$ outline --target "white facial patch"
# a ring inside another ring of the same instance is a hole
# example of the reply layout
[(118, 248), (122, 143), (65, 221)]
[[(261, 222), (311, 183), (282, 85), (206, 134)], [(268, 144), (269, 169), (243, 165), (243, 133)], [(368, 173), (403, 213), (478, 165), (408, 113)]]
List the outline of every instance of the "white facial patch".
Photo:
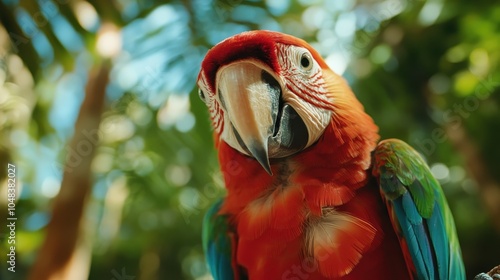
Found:
[[(322, 70), (318, 64), (312, 57), (308, 50), (300, 47), (281, 44), (278, 44), (278, 58), (279, 62), (282, 67), (281, 71), (283, 87), (283, 97), (284, 101), (292, 106), (302, 118), (308, 130), (309, 136), (307, 147), (315, 143), (323, 133), (325, 129), (331, 121), (332, 114), (331, 105), (333, 101), (328, 99), (326, 84), (322, 76)], [(311, 60), (312, 65), (305, 68), (301, 66), (301, 61), (304, 56), (308, 56)]]

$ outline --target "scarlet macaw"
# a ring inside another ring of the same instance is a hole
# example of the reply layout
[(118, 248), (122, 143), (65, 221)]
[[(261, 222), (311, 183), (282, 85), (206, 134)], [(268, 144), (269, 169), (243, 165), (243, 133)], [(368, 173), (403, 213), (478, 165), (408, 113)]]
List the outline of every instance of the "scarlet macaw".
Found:
[(239, 34), (220, 42), (208, 52), (202, 63), (198, 79), (199, 95), (209, 108), (221, 169), (228, 195), (213, 205), (203, 220), (203, 245), (210, 270), (215, 279), (289, 279), (465, 279), (465, 274), (453, 219), (440, 186), (419, 154), (404, 142), (392, 138), (379, 142), (378, 128), (342, 78), (331, 70), (315, 49), (304, 41), (286, 34), (268, 31), (252, 31)]

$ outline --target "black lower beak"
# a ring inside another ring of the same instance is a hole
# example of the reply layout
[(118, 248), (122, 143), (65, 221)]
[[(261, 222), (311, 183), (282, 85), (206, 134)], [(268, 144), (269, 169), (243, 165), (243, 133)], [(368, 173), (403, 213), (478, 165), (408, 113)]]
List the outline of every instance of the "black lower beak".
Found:
[(268, 144), (269, 148), (269, 154), (271, 154), (275, 157), (284, 157), (304, 149), (308, 141), (308, 131), (305, 123), (293, 107), (285, 103), (281, 109), (282, 113), (275, 121), (278, 125), (275, 125), (278, 129), (269, 140)]
[(268, 156), (274, 158), (281, 158), (302, 150), (307, 145), (308, 139), (308, 130), (303, 120), (294, 108), (285, 102), (282, 94), (282, 90), (280, 85), (272, 75), (263, 70), (261, 75), (262, 79), (268, 86), (271, 102), (270, 107), (273, 120), (273, 125), (270, 129), (271, 132), (269, 136), (268, 149)]

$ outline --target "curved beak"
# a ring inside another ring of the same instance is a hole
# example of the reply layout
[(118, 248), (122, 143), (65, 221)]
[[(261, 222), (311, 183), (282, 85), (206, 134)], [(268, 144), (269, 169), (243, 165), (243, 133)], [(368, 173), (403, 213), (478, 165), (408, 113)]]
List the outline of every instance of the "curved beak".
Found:
[(274, 125), (278, 114), (281, 96), (281, 90), (279, 84), (269, 73), (253, 63), (249, 62), (237, 62), (227, 66), (220, 70), (218, 84), (218, 92), (222, 105), (226, 111), (233, 127), (234, 133), (243, 150), (245, 150), (259, 162), (268, 174), (272, 175), (269, 159), (268, 150), (268, 145), (269, 137), (273, 135)]
[(231, 143), (233, 147), (255, 158), (271, 176), (270, 158), (283, 158), (301, 150), (308, 144), (309, 134), (306, 125), (295, 109), (289, 104), (284, 101), (281, 85), (265, 67), (251, 61), (239, 61), (225, 66), (218, 71), (217, 81), (218, 95), (222, 106), (225, 110), (232, 127), (236, 139)]

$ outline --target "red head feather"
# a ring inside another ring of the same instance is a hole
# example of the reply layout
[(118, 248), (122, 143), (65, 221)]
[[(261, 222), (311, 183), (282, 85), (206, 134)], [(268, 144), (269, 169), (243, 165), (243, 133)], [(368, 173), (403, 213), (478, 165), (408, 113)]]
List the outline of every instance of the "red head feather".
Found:
[(244, 32), (224, 40), (209, 50), (201, 66), (202, 71), (204, 71), (208, 85), (213, 92), (215, 88), (215, 79), (217, 71), (220, 67), (242, 59), (251, 58), (259, 60), (265, 63), (279, 75), (280, 71), (280, 66), (278, 62), (276, 44), (279, 43), (303, 47), (309, 50), (313, 57), (322, 68), (328, 68), (321, 55), (306, 42), (293, 36), (277, 32), (262, 30)]

